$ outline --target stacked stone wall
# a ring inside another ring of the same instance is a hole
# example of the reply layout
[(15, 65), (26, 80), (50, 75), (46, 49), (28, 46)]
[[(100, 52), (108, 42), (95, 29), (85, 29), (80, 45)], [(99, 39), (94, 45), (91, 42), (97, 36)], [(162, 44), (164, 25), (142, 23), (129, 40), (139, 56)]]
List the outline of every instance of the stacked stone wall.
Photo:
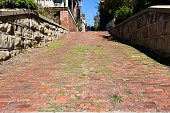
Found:
[(155, 52), (160, 55), (165, 56), (170, 56), (170, 9), (168, 8), (162, 8), (158, 7), (160, 8), (150, 8), (146, 9), (139, 13), (131, 17), (125, 21), (113, 27), (109, 30), (109, 33), (114, 36), (118, 37), (124, 40), (151, 50)]
[(60, 37), (66, 33), (67, 33), (67, 29), (40, 15), (38, 15), (32, 12), (22, 9), (24, 10), (6, 10), (0, 11), (0, 61), (6, 60), (18, 54), (24, 49), (31, 48), (35, 46), (36, 45), (41, 45)]

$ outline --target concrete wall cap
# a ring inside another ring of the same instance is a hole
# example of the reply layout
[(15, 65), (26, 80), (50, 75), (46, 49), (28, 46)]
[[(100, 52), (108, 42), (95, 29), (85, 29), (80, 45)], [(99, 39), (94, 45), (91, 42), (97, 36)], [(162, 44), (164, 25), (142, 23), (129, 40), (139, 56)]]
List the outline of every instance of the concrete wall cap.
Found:
[(150, 8), (170, 8), (170, 5), (157, 5), (149, 7)]

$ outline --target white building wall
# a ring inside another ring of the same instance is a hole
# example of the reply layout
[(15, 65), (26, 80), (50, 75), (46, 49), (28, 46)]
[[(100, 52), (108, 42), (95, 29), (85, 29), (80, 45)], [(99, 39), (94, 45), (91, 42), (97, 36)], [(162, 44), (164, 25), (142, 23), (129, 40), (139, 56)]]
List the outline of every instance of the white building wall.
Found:
[(86, 24), (85, 20), (82, 20), (82, 32), (86, 32)]
[(41, 4), (42, 4), (43, 7), (65, 7), (64, 4), (65, 4), (67, 8), (68, 4), (68, 0), (62, 0), (62, 3), (54, 3), (54, 1), (52, 0), (38, 0), (38, 3), (37, 0), (36, 1), (36, 3)]
[(106, 26), (106, 30), (108, 30), (113, 27), (115, 27), (115, 19), (111, 20)]
[(68, 7), (68, 0), (65, 0), (65, 7)]
[(38, 0), (38, 3), (37, 0), (36, 1), (37, 3), (42, 5), (44, 7), (54, 7), (55, 6), (53, 0)]

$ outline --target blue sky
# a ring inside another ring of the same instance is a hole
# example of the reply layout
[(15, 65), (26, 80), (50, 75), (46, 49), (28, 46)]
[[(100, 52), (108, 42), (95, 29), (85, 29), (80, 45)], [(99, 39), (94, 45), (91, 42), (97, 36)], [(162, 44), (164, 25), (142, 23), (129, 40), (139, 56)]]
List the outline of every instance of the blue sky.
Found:
[(94, 24), (94, 17), (98, 11), (98, 6), (99, 0), (83, 0), (83, 12), (85, 15), (86, 21), (88, 26), (89, 25), (91, 24), (92, 27)]

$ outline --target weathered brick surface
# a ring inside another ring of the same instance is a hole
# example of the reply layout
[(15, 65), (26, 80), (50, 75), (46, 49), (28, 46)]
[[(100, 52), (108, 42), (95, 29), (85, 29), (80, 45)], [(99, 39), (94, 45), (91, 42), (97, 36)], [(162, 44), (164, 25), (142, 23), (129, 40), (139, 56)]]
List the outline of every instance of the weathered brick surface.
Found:
[(114, 111), (139, 112), (170, 112), (169, 109), (170, 104), (169, 95), (170, 80), (169, 73), (170, 68), (156, 62), (152, 59), (147, 57), (146, 55), (131, 47), (116, 41), (109, 41), (103, 37), (109, 37), (109, 34), (105, 32), (88, 32), (84, 33), (70, 33), (64, 36), (53, 43), (41, 48), (32, 49), (11, 59), (4, 63), (1, 67), (3, 67), (0, 72), (0, 112), (4, 113), (21, 112), (65, 112), (72, 111), (81, 112), (85, 111), (92, 112), (110, 112)]
[(64, 11), (60, 11), (60, 17), (61, 25), (68, 29), (70, 32), (76, 32), (77, 30), (77, 26), (70, 14), (68, 10), (62, 10)]

